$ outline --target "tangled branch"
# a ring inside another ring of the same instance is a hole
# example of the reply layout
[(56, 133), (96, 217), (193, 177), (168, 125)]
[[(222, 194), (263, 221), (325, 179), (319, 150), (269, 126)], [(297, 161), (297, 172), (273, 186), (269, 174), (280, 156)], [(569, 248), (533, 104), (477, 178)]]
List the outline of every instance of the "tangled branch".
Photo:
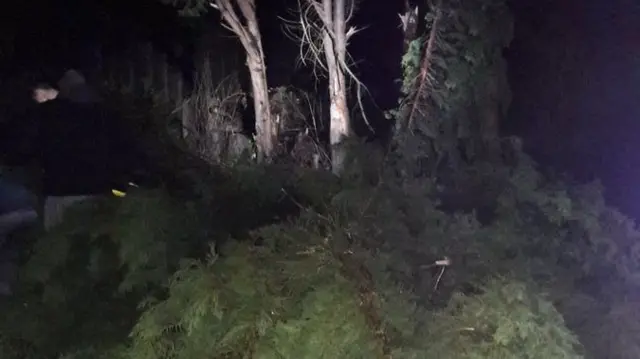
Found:
[(436, 79), (432, 67), (435, 52), (441, 43), (440, 38), (440, 24), (442, 13), (441, 8), (437, 7), (434, 9), (435, 13), (431, 27), (419, 71), (414, 79), (409, 80), (413, 88), (412, 94), (410, 94), (410, 108), (406, 118), (407, 128), (411, 129), (415, 118), (418, 114), (426, 116), (428, 109), (424, 107), (429, 101), (424, 101), (427, 93), (434, 95)]
[[(355, 61), (346, 49), (351, 38), (364, 29), (353, 26), (348, 26), (358, 8), (357, 0), (298, 0), (298, 9), (291, 12), (295, 14), (295, 20), (282, 18), (284, 34), (290, 39), (300, 44), (298, 60), (302, 65), (311, 67), (317, 81), (330, 71), (327, 62), (327, 50), (333, 51), (339, 67), (339, 71), (347, 76), (356, 86), (358, 106), (369, 129), (374, 131), (365, 113), (362, 99), (363, 90), (371, 96), (368, 89), (351, 69), (355, 65)], [(344, 12), (344, 21), (336, 14)], [(339, 39), (344, 39), (341, 45)]]
[[(323, 52), (324, 44), (323, 37), (324, 25), (311, 3), (314, 0), (298, 0), (298, 6), (297, 10), (290, 10), (296, 19), (288, 19), (280, 17), (283, 22), (283, 33), (291, 40), (299, 44), (299, 53), (297, 63), (302, 65), (311, 67), (315, 78), (320, 79), (328, 70)], [(321, 71), (317, 71), (319, 67)]]
[(190, 148), (207, 160), (217, 159), (221, 156), (225, 155), (223, 145), (224, 140), (234, 134), (242, 133), (243, 128), (240, 110), (246, 106), (246, 94), (242, 91), (236, 74), (230, 74), (214, 82), (210, 66), (210, 62), (207, 58), (196, 74), (196, 81), (193, 93), (176, 111), (180, 111), (185, 105), (191, 109), (191, 115), (183, 126), (183, 134)]
[[(255, 16), (255, 4), (254, 0), (243, 0), (239, 1), (225, 0), (215, 0), (210, 2), (210, 6), (218, 10), (223, 18), (222, 26), (237, 35), (248, 54), (259, 56), (255, 53), (253, 44), (254, 42), (253, 38), (255, 37), (253, 26), (257, 26), (257, 20)], [(243, 18), (246, 20), (247, 26), (243, 25), (243, 22), (233, 5), (235, 3), (237, 5)]]

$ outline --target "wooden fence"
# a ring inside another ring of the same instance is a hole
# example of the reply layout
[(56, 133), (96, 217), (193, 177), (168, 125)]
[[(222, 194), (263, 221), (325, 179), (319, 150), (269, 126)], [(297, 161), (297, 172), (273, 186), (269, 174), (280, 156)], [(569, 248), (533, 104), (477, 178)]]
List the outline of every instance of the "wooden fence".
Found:
[(237, 157), (251, 145), (243, 134), (241, 108), (246, 99), (239, 82), (233, 71), (223, 66), (224, 59), (216, 59), (207, 52), (199, 54), (193, 81), (193, 88), (188, 87), (183, 72), (170, 66), (165, 55), (156, 52), (149, 43), (115, 56), (101, 56), (102, 62), (99, 66), (99, 78), (103, 79), (111, 89), (126, 94), (151, 97), (156, 105), (161, 106), (178, 118), (182, 126), (182, 138), (193, 152), (212, 162), (223, 162), (232, 157)]
[[(155, 102), (172, 109), (180, 108), (185, 99), (189, 96), (189, 90), (186, 85), (183, 73), (179, 70), (171, 67), (168, 62), (165, 55), (155, 51), (150, 42), (116, 55), (99, 55), (101, 61), (98, 65), (98, 75), (111, 89), (135, 96), (152, 96)], [(180, 115), (181, 120), (185, 120), (190, 116), (186, 113)]]

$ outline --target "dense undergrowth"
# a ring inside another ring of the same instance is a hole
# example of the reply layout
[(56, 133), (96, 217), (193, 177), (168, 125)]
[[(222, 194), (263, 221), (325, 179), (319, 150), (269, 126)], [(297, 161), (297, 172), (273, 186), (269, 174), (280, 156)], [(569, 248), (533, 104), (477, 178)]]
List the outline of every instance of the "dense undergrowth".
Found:
[[(508, 165), (482, 162), (500, 156), (498, 137), (482, 156), (485, 133), (473, 132), (482, 121), (471, 115), (483, 106), (507, 108), (505, 64), (501, 54), (510, 37), (505, 1), (446, 2), (426, 16), (427, 33), (417, 39), (405, 34), (408, 47), (403, 58), (402, 98), (392, 117), (418, 128), (394, 139), (397, 147), (380, 167), (371, 148), (349, 148), (354, 157), (339, 180), (329, 173), (285, 165), (260, 166), (240, 160), (232, 166), (212, 166), (191, 153), (171, 136), (170, 116), (150, 98), (124, 95), (114, 88), (106, 99), (107, 107), (118, 109), (132, 124), (129, 133), (145, 151), (147, 167), (140, 176), (141, 189), (130, 191), (125, 198), (104, 198), (74, 206), (59, 226), (46, 234), (35, 231), (24, 233), (24, 251), (14, 295), (0, 299), (0, 354), (2, 359), (246, 359), (469, 358), (504, 359), (606, 358), (628, 359), (640, 357), (639, 296), (640, 234), (634, 222), (605, 204), (598, 185), (580, 185), (543, 178), (530, 158), (516, 149)], [(432, 35), (436, 39), (437, 51), (422, 49)], [(444, 176), (433, 175), (448, 163), (452, 170)], [(459, 154), (459, 140), (465, 140), (465, 157)], [(487, 87), (498, 88), (492, 100)]]
[(630, 288), (635, 288), (635, 247), (625, 247), (638, 235), (630, 221), (604, 205), (597, 188), (561, 185), (541, 179), (524, 154), (518, 166), (499, 170), (478, 166), (473, 171), (495, 196), (492, 220), (482, 225), (473, 213), (446, 213), (439, 204), (437, 187), (424, 179), (404, 180), (399, 185), (390, 180), (368, 186), (352, 179), (339, 184), (333, 177), (300, 169), (240, 165), (210, 179), (207, 191), (136, 190), (124, 198), (109, 198), (77, 206), (56, 230), (37, 239), (22, 268), (16, 295), (3, 301), (0, 334), (3, 358), (384, 358), (580, 358), (632, 358), (635, 354), (634, 331), (621, 329), (627, 324), (632, 330), (635, 307), (627, 301)]
[[(165, 142), (171, 140), (145, 129), (158, 167), (154, 169), (165, 181), (131, 192), (124, 198), (106, 198), (77, 205), (66, 215), (65, 221), (47, 235), (32, 233), (25, 238), (33, 242), (24, 257), (15, 294), (0, 302), (0, 352), (3, 358), (133, 358), (137, 359), (200, 358), (636, 358), (639, 354), (634, 296), (638, 287), (638, 232), (633, 222), (605, 204), (598, 186), (563, 183), (542, 178), (529, 158), (520, 152), (511, 166), (477, 163), (449, 176), (447, 185), (397, 170), (400, 163), (372, 167), (365, 149), (339, 181), (328, 173), (283, 165), (263, 166), (239, 163), (232, 167), (214, 168)], [(120, 106), (130, 113), (138, 105)]]

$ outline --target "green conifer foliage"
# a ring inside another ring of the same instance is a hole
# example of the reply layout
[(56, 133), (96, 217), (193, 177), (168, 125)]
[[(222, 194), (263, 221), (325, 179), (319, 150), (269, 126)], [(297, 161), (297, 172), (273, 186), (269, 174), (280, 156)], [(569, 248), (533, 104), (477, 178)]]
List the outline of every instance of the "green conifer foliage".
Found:
[(331, 253), (316, 234), (286, 226), (274, 226), (262, 229), (256, 235), (271, 239), (262, 246), (233, 243), (226, 248), (222, 257), (213, 253), (206, 262), (186, 261), (180, 270), (174, 274), (169, 285), (169, 296), (163, 300), (150, 302), (133, 330), (133, 341), (125, 356), (131, 358), (265, 358), (380, 358), (382, 346), (369, 326), (358, 295), (349, 279), (342, 274), (342, 265)]
[(532, 359), (555, 358), (578, 359), (583, 357), (575, 351), (581, 347), (575, 335), (566, 329), (563, 319), (550, 301), (532, 292), (522, 283), (500, 279), (493, 279), (485, 286), (483, 294), (471, 298), (456, 294), (445, 310), (434, 315), (428, 329), (427, 337), (431, 338), (427, 357), (447, 359), (462, 358), (493, 358), (500, 359), (515, 358)]
[(422, 37), (412, 41), (402, 59), (403, 76), (402, 83), (402, 97), (397, 110), (391, 112), (391, 116), (396, 120), (396, 145), (401, 148), (402, 155), (415, 162), (422, 158), (427, 164), (426, 172), (434, 174), (440, 166), (445, 164), (456, 169), (460, 167), (462, 158), (473, 160), (483, 157), (483, 153), (499, 144), (498, 131), (499, 120), (505, 115), (510, 101), (510, 94), (506, 76), (506, 63), (501, 52), (511, 43), (513, 20), (504, 0), (483, 1), (479, 0), (453, 1), (443, 0), (431, 3), (426, 19), (427, 26)]
[[(353, 160), (355, 174), (338, 180), (331, 175), (287, 167), (239, 165), (229, 169), (212, 168), (162, 141), (150, 141), (166, 172), (176, 175), (166, 189), (132, 191), (123, 199), (110, 198), (76, 205), (57, 229), (36, 239), (13, 297), (0, 299), (0, 358), (129, 359), (234, 359), (481, 358), (578, 359), (582, 350), (574, 331), (586, 349), (585, 358), (638, 358), (637, 291), (640, 285), (640, 232), (633, 221), (606, 205), (598, 186), (576, 186), (547, 179), (538, 172), (530, 158), (517, 151), (515, 165), (498, 166), (481, 163), (460, 167), (450, 182), (482, 200), (468, 208), (443, 206), (442, 176), (434, 176), (432, 162), (424, 172), (416, 160), (428, 153), (427, 161), (453, 156), (449, 147), (467, 127), (478, 130), (468, 109), (497, 100), (483, 97), (484, 84), (490, 83), (502, 106), (507, 103), (500, 52), (510, 38), (510, 20), (503, 1), (460, 0), (435, 3), (427, 20), (436, 45), (427, 55), (428, 41), (414, 41), (403, 59), (405, 96), (397, 116), (416, 113), (412, 136), (398, 137), (402, 155), (413, 161), (410, 166), (371, 167), (372, 162)], [(152, 116), (148, 108), (134, 103), (126, 112), (144, 118)], [(429, 85), (420, 84), (417, 76), (427, 62)], [(375, 169), (365, 175), (356, 165)], [(482, 211), (490, 212), (487, 221), (479, 220)], [(374, 157), (366, 150), (354, 155)]]

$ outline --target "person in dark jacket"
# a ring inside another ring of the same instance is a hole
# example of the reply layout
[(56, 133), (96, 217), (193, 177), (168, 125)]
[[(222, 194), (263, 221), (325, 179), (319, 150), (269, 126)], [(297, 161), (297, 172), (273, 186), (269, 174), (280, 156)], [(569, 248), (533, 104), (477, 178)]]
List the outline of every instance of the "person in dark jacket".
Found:
[(87, 84), (85, 79), (77, 70), (71, 69), (66, 71), (62, 77), (57, 83), (57, 89), (47, 84), (38, 84), (33, 90), (33, 99), (38, 103), (43, 103), (54, 99), (61, 98), (68, 100), (75, 103), (84, 104), (98, 103), (103, 102), (101, 98), (95, 90), (95, 89)]
[(137, 146), (122, 118), (98, 101), (83, 101), (78, 91), (83, 86), (75, 84), (75, 97), (62, 96), (62, 92), (50, 86), (41, 84), (35, 87), (33, 93), (34, 100), (39, 103), (34, 112), (37, 122), (36, 147), (34, 155), (41, 170), (41, 195), (44, 200), (42, 207), (45, 229), (60, 221), (60, 215), (68, 205), (91, 196), (111, 194), (123, 195), (131, 180), (136, 166), (140, 163)]
[(40, 104), (37, 110), (39, 124), (36, 143), (38, 150), (36, 156), (43, 174), (42, 183), (43, 194), (51, 196), (76, 195), (90, 195), (110, 192), (114, 187), (123, 187), (124, 178), (129, 169), (127, 158), (128, 154), (127, 145), (123, 140), (117, 116), (98, 104), (75, 104), (68, 100), (60, 98)]
[(84, 76), (74, 69), (69, 69), (64, 74), (61, 79), (56, 83), (61, 96), (77, 103), (99, 103), (103, 101), (95, 89), (87, 84)]

